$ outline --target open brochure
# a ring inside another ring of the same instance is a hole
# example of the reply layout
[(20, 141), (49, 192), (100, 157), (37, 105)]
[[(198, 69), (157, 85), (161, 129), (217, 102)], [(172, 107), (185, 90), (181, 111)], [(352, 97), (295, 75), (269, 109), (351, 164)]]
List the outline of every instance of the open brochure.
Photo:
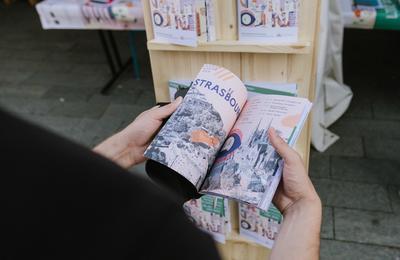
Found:
[(230, 216), (229, 214), (228, 199), (209, 195), (205, 195), (198, 199), (193, 199), (185, 203), (183, 207), (185, 212), (188, 216), (191, 221), (199, 228), (208, 233), (217, 241), (221, 243), (225, 243), (226, 235), (231, 231)]
[(240, 234), (241, 235), (265, 247), (272, 248), (275, 241), (279, 232), (283, 217), (278, 209), (273, 205), (269, 207), (268, 211), (262, 210), (255, 207), (247, 204), (239, 203), (239, 212)]
[(200, 71), (179, 107), (173, 114), (160, 131), (149, 146), (144, 155), (149, 159), (146, 166), (146, 170), (152, 178), (165, 183), (173, 183), (169, 180), (176, 177), (178, 186), (191, 189), (190, 194), (198, 192), (202, 194), (210, 194), (230, 198), (256, 206), (262, 209), (268, 209), (281, 177), (282, 161), (269, 141), (267, 130), (271, 127), (275, 128), (279, 135), (291, 146), (295, 143), (310, 110), (311, 104), (307, 99), (289, 96), (263, 94), (249, 95), (245, 86), (239, 78), (226, 69), (214, 65), (206, 64)]

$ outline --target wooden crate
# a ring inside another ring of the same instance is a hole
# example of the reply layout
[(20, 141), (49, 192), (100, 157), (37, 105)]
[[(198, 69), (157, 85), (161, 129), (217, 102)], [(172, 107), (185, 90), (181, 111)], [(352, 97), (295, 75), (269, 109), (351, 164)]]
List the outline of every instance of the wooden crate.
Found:
[[(208, 63), (218, 65), (228, 69), (245, 81), (288, 82), (298, 84), (299, 96), (308, 98), (313, 101), (315, 88), (317, 44), (319, 24), (319, 0), (300, 0), (299, 27), (299, 38), (297, 43), (283, 43), (275, 44), (245, 43), (237, 41), (238, 36), (237, 29), (237, 0), (217, 0), (217, 8), (218, 16), (216, 20), (217, 34), (217, 41), (213, 42), (201, 43), (196, 47), (189, 47), (157, 42), (154, 38), (150, 10), (149, 0), (142, 0), (150, 57), (155, 91), (157, 102), (169, 102), (168, 83), (169, 79), (193, 79), (200, 70), (203, 64)], [(248, 260), (259, 259), (266, 259), (271, 251), (239, 236), (238, 208), (236, 203), (231, 203), (231, 210), (232, 232), (228, 235), (226, 243), (217, 245), (224, 259), (244, 259)], [(307, 166), (309, 158), (310, 136), (311, 126), (309, 118), (295, 147), (301, 155)]]

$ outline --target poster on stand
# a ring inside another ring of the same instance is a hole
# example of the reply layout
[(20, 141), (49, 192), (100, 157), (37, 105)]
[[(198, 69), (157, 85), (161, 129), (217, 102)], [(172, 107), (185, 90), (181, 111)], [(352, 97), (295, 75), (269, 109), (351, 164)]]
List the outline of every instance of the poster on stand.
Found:
[(154, 37), (157, 41), (182, 45), (196, 47), (197, 45), (196, 13), (196, 0), (149, 0), (150, 2), (152, 23), (153, 23)]
[(189, 201), (184, 204), (184, 210), (187, 215), (192, 222), (199, 228), (204, 231), (210, 234), (216, 241), (221, 243), (225, 243), (226, 235), (231, 231), (230, 216), (229, 214), (228, 199), (209, 195), (205, 195), (198, 199), (193, 199)]
[(239, 38), (240, 41), (258, 42), (265, 42), (269, 43), (280, 42), (296, 42), (298, 38), (298, 28), (299, 0), (238, 0), (238, 16)]
[(271, 204), (270, 208), (266, 211), (257, 208), (249, 204), (239, 203), (239, 212), (240, 234), (245, 237), (259, 244), (271, 249), (277, 237), (283, 218), (280, 212), (275, 206)]

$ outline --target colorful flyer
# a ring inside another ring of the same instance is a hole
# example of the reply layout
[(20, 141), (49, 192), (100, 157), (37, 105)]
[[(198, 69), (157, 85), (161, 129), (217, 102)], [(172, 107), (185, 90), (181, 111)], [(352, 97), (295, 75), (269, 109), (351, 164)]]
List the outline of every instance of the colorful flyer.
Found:
[(208, 233), (217, 241), (221, 243), (225, 243), (226, 234), (230, 232), (231, 228), (230, 221), (230, 216), (229, 211), (228, 200), (224, 198), (208, 195), (204, 195), (199, 199), (195, 200), (195, 199), (189, 201), (184, 204), (184, 210), (187, 215), (192, 222), (199, 228)]
[(238, 0), (238, 15), (239, 41), (262, 42), (296, 42), (298, 38), (298, 20), (299, 0)]
[(149, 0), (150, 2), (152, 22), (153, 22), (154, 38), (159, 41), (195, 47), (197, 46), (196, 12), (196, 0)]
[(239, 203), (239, 211), (240, 233), (243, 236), (259, 244), (271, 249), (277, 237), (283, 218), (279, 210), (272, 204), (268, 210), (269, 211), (262, 210), (250, 205), (242, 203)]

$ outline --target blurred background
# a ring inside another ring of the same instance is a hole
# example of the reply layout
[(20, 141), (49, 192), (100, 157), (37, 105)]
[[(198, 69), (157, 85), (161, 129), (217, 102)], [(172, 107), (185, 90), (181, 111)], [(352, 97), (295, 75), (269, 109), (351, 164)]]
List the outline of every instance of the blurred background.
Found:
[[(323, 152), (311, 150), (310, 175), (324, 204), (321, 251), (321, 259), (400, 259), (400, 47), (400, 27), (388, 30), (376, 28), (365, 29), (353, 28), (344, 28), (342, 52), (344, 83), (349, 86), (353, 94), (349, 108), (329, 129), (341, 138)], [(89, 148), (126, 126), (142, 111), (155, 105), (155, 101), (149, 56), (146, 46), (146, 36), (143, 30), (134, 32), (116, 31), (112, 33), (125, 68), (118, 75), (106, 95), (102, 94), (103, 87), (113, 78), (101, 38), (108, 39), (108, 34), (101, 35), (97, 30), (43, 30), (38, 14), (31, 1), (0, 1), (0, 106)], [(135, 67), (131, 61), (125, 62), (132, 55), (137, 63)], [(143, 166), (136, 169), (143, 173)]]

